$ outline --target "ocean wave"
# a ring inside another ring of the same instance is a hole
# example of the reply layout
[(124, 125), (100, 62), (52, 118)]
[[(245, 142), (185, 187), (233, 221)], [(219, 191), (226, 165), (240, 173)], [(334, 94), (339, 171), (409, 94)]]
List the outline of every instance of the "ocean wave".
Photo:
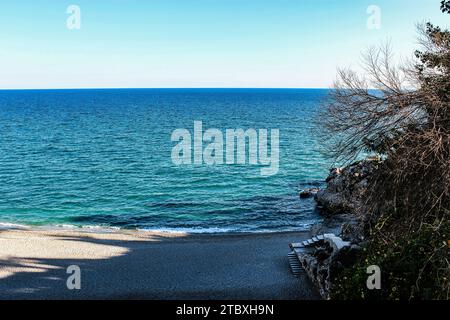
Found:
[(31, 225), (19, 224), (4, 222), (0, 222), (0, 230), (28, 230), (32, 229), (43, 230), (77, 231), (78, 230), (82, 231), (113, 232), (119, 232), (122, 230), (134, 230), (139, 232), (156, 233), (181, 234), (237, 234), (260, 233), (272, 233), (287, 232), (304, 231), (309, 229), (313, 223), (303, 223), (302, 225), (280, 228), (275, 226), (263, 228), (228, 227), (151, 227), (135, 228), (131, 229), (104, 225), (86, 225), (64, 224)]
[(196, 234), (214, 234), (231, 233), (235, 233), (244, 232), (237, 229), (233, 228), (221, 228), (217, 227), (205, 228), (198, 227), (200, 228), (192, 227), (194, 228), (185, 228), (181, 227), (179, 228), (140, 228), (136, 229), (139, 231), (146, 232), (173, 233)]
[(29, 229), (29, 227), (25, 225), (12, 223), (0, 222), (0, 230), (20, 229)]
[(78, 230), (82, 229), (89, 230), (96, 230), (100, 231), (101, 230), (106, 231), (117, 230), (115, 231), (121, 230), (121, 228), (112, 226), (96, 225), (85, 225), (63, 224), (58, 224), (36, 225), (32, 225), (20, 224), (4, 222), (0, 222), (0, 230), (7, 230), (24, 229), (29, 230), (34, 228), (35, 229), (50, 230), (54, 229), (61, 230)]

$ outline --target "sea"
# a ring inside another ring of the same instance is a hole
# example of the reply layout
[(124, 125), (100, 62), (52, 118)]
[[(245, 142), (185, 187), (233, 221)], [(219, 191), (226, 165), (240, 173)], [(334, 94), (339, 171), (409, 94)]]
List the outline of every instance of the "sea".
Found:
[[(76, 89), (70, 90), (0, 90), (0, 224), (8, 225), (133, 229), (170, 232), (207, 233), (275, 232), (306, 230), (322, 219), (316, 209), (313, 198), (300, 199), (299, 191), (306, 188), (323, 186), (331, 164), (321, 155), (314, 121), (319, 106), (328, 93), (327, 89)], [(173, 132), (179, 128), (194, 135), (194, 122), (201, 122), (203, 132), (213, 127), (224, 133), (228, 129), (256, 130), (267, 129), (270, 138), (271, 130), (279, 130), (279, 166), (276, 174), (263, 176), (260, 171), (262, 164), (240, 163), (207, 163), (175, 164), (172, 155), (177, 142), (172, 139)]]

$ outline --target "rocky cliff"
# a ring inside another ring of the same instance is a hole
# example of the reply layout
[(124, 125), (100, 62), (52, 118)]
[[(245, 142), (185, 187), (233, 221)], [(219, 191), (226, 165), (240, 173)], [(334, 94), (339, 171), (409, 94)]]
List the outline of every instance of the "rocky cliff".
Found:
[(368, 159), (351, 164), (343, 168), (332, 169), (326, 181), (328, 186), (314, 194), (318, 206), (325, 217), (324, 223), (314, 227), (311, 231), (313, 239), (324, 236), (342, 244), (338, 246), (330, 246), (334, 242), (326, 241), (313, 241), (309, 244), (299, 245), (296, 249), (295, 244), (291, 245), (303, 268), (318, 288), (323, 298), (330, 300), (334, 276), (345, 268), (349, 267), (355, 262), (359, 252), (364, 244), (366, 236), (364, 227), (366, 214), (365, 198), (367, 193), (367, 187), (380, 163), (380, 159)]
[(367, 159), (352, 164), (343, 168), (335, 168), (331, 170), (329, 175), (326, 180), (327, 184), (326, 188), (318, 191), (315, 196), (318, 206), (322, 210), (325, 215), (346, 214), (365, 214), (364, 201), (367, 188), (370, 179), (381, 162), (377, 159)]

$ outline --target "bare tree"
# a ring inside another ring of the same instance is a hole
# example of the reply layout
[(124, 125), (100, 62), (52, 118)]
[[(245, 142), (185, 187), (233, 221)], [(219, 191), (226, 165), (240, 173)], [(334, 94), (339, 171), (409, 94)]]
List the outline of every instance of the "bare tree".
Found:
[[(450, 219), (450, 32), (428, 24), (419, 26), (422, 51), (415, 52), (416, 60), (399, 66), (394, 65), (391, 47), (387, 45), (370, 49), (364, 54), (363, 77), (350, 69), (340, 69), (334, 87), (319, 113), (318, 121), (327, 155), (339, 162), (348, 162), (370, 154), (378, 154), (382, 160), (369, 184), (366, 197), (368, 225), (378, 244), (390, 247), (399, 237), (416, 234), (425, 229), (431, 236), (429, 250), (417, 277), (415, 293), (419, 291), (424, 272), (429, 269), (429, 283), (440, 282), (442, 297), (448, 298), (450, 291), (448, 280), (450, 270), (447, 253), (448, 249), (443, 239), (449, 239)], [(449, 4), (447, 0), (443, 5), (444, 13)]]
[[(420, 27), (421, 42), (425, 52), (416, 51), (417, 62), (400, 67), (393, 65), (393, 57), (390, 45), (369, 49), (364, 55), (364, 77), (349, 69), (340, 69), (333, 89), (319, 114), (318, 119), (327, 153), (338, 161), (348, 162), (368, 154), (376, 154), (386, 159), (385, 165), (389, 167), (389, 184), (397, 187), (406, 183), (414, 189), (414, 193), (430, 192), (426, 200), (439, 203), (448, 196), (450, 176), (449, 138), (450, 127), (450, 33), (428, 24)], [(420, 181), (421, 189), (413, 188)], [(413, 176), (414, 180), (408, 182), (408, 178)], [(432, 170), (436, 180), (432, 181)], [(387, 181), (379, 181), (384, 186)], [(435, 208), (434, 203), (429, 209)]]
[(360, 76), (354, 71), (347, 69), (339, 69), (337, 79), (324, 107), (321, 111), (318, 118), (320, 127), (324, 132), (327, 154), (337, 160), (346, 162), (354, 160), (365, 153), (371, 153), (386, 154), (394, 141), (400, 133), (405, 131), (412, 123), (423, 123), (426, 117), (418, 101), (417, 91), (411, 89), (412, 82), (407, 83), (407, 72), (392, 65), (392, 52), (389, 44), (381, 47), (369, 49), (364, 55), (363, 69), (366, 73), (365, 77)]

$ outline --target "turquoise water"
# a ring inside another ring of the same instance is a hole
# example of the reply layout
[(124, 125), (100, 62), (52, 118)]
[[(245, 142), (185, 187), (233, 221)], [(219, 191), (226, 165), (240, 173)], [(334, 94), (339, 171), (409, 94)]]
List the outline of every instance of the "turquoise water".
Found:
[[(0, 91), (0, 222), (39, 225), (103, 226), (157, 230), (176, 230), (196, 232), (257, 232), (299, 230), (305, 229), (320, 219), (312, 199), (299, 199), (298, 191), (306, 186), (321, 185), (328, 171), (328, 165), (316, 150), (317, 144), (312, 133), (312, 119), (327, 90), (291, 89), (118, 89), (114, 90), (56, 90)], [(203, 128), (234, 129), (280, 129), (280, 168), (276, 175), (266, 177), (260, 176), (260, 167), (253, 165), (193, 165), (177, 166), (172, 163), (171, 152), (175, 143), (170, 140), (173, 129), (184, 128), (193, 131), (194, 121), (203, 121)]]

